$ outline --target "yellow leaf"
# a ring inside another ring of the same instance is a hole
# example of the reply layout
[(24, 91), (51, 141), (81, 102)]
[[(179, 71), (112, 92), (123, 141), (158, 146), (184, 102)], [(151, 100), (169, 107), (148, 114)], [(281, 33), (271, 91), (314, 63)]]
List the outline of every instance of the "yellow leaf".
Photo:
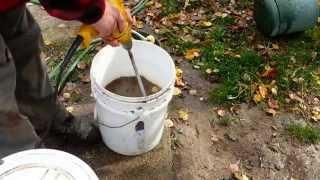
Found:
[(267, 97), (268, 93), (268, 90), (265, 86), (261, 85), (263, 86), (259, 86), (259, 92), (262, 98), (265, 99)]
[(165, 119), (165, 127), (170, 128), (174, 127), (174, 124), (172, 120), (171, 119), (167, 119), (166, 121)]
[(211, 22), (207, 21), (203, 22), (200, 24), (205, 27), (211, 27), (213, 24)]
[(187, 51), (185, 55), (185, 58), (188, 60), (192, 60), (200, 56), (200, 49), (191, 49), (187, 50)]
[(177, 113), (179, 114), (179, 119), (184, 120), (182, 121), (187, 121), (189, 118), (188, 112), (184, 111), (185, 110), (181, 110)]
[(75, 112), (74, 111), (74, 107), (72, 106), (70, 106), (66, 108), (67, 111), (71, 113)]
[(151, 43), (155, 44), (156, 40), (154, 36), (150, 35), (146, 37), (147, 41), (151, 42)]
[(244, 173), (242, 176), (242, 180), (249, 180), (249, 179)]
[(178, 77), (182, 77), (183, 72), (184, 71), (178, 68), (176, 68), (176, 76)]
[(180, 89), (176, 87), (174, 89), (174, 96), (178, 96), (181, 95), (182, 92), (181, 89)]
[(191, 90), (190, 89), (189, 94), (194, 96), (197, 95), (197, 90)]
[(263, 99), (261, 95), (259, 94), (255, 94), (253, 100), (257, 103), (261, 102)]
[(212, 72), (212, 69), (206, 69), (206, 73), (208, 74), (212, 74), (213, 70)]

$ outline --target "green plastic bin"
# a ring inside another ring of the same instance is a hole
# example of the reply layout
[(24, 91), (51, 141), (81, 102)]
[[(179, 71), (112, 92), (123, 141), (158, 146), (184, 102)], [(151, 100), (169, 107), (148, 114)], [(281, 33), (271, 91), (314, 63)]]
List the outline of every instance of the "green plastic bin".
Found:
[(264, 34), (272, 37), (280, 35), (287, 34), (304, 31), (315, 26), (317, 22), (319, 14), (319, 9), (318, 5), (317, 0), (255, 0), (254, 5), (254, 16), (258, 29)]

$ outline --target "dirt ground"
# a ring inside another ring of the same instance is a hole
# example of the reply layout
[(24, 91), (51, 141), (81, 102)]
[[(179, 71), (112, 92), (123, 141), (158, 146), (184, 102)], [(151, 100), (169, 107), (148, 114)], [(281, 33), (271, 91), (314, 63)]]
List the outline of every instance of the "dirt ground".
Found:
[[(160, 146), (151, 152), (139, 157), (125, 157), (112, 152), (105, 147), (102, 142), (88, 144), (87, 142), (77, 141), (67, 137), (58, 137), (53, 134), (48, 141), (48, 147), (65, 150), (78, 156), (88, 163), (102, 179), (179, 179), (183, 180), (208, 179), (231, 179), (230, 164), (238, 164), (243, 174), (250, 178), (257, 180), (269, 179), (276, 180), (315, 180), (320, 179), (320, 145), (306, 145), (290, 138), (285, 134), (284, 126), (292, 121), (303, 122), (299, 118), (287, 113), (281, 113), (274, 117), (269, 116), (258, 107), (252, 107), (246, 104), (242, 104), (232, 111), (235, 118), (229, 126), (220, 125), (214, 112), (214, 107), (208, 105), (206, 98), (209, 88), (214, 85), (207, 81), (187, 63), (183, 61), (178, 64), (184, 72), (184, 77), (189, 86), (197, 91), (197, 95), (190, 95), (187, 91), (183, 93), (183, 97), (175, 97), (171, 103), (169, 116), (174, 122), (174, 127), (167, 130)], [(45, 15), (41, 9), (31, 6), (32, 10), (44, 31), (45, 38), (50, 36), (56, 30), (70, 32), (75, 25), (56, 20)], [(93, 101), (90, 97), (89, 84), (81, 84), (82, 94), (88, 100), (75, 105), (76, 111), (84, 118), (92, 118)], [(178, 120), (176, 111), (183, 108), (188, 111), (190, 116), (188, 121)], [(49, 41), (58, 41), (69, 38), (70, 33), (64, 33), (59, 37)]]

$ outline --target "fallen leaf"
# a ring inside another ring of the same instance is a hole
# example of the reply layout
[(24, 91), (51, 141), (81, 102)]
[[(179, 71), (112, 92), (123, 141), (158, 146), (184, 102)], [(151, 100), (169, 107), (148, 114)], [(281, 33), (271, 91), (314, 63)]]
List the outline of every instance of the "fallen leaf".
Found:
[(289, 96), (290, 99), (301, 103), (304, 103), (304, 100), (296, 94), (294, 93), (290, 93)]
[(193, 68), (196, 69), (200, 69), (200, 66), (198, 65), (194, 65)]
[(154, 36), (152, 35), (148, 35), (146, 38), (147, 41), (152, 43), (155, 44), (156, 40)]
[(260, 85), (259, 88), (259, 92), (262, 98), (265, 99), (266, 98), (268, 94), (268, 90), (264, 85)]
[(66, 110), (71, 113), (75, 112), (74, 111), (74, 107), (72, 106), (68, 106), (70, 107), (66, 107)]
[(211, 141), (215, 143), (219, 141), (219, 138), (215, 135), (211, 135)]
[(263, 99), (263, 97), (259, 94), (255, 94), (253, 100), (256, 102), (254, 103), (258, 103), (262, 101)]
[(48, 40), (44, 40), (44, 44), (47, 46), (49, 46), (53, 44), (52, 41)]
[(180, 87), (184, 87), (185, 85), (185, 84), (182, 79), (183, 78), (177, 78), (176, 81), (176, 86)]
[(184, 71), (178, 68), (176, 68), (176, 76), (178, 77), (182, 77), (183, 72)]
[(320, 114), (315, 115), (311, 116), (311, 119), (316, 122), (320, 121)]
[(193, 96), (197, 95), (197, 90), (189, 90), (189, 94)]
[(272, 109), (279, 109), (279, 105), (278, 101), (271, 98), (268, 100), (268, 106)]
[(262, 77), (268, 78), (272, 78), (272, 79), (276, 78), (277, 74), (277, 70), (274, 68), (267, 68), (266, 70), (262, 75)]
[(277, 114), (276, 110), (269, 108), (265, 110), (268, 115), (276, 116), (275, 115)]
[(224, 110), (220, 109), (216, 111), (218, 112), (216, 113), (220, 116), (218, 117), (223, 117), (227, 114), (226, 113)]
[(241, 173), (242, 172), (237, 172), (233, 174), (233, 177), (237, 180), (249, 180), (249, 179), (246, 175)]
[(211, 22), (207, 21), (203, 22), (200, 24), (205, 27), (211, 27), (213, 24)]
[(278, 44), (272, 44), (272, 49), (277, 50), (281, 49), (280, 48)]
[(185, 58), (188, 60), (192, 60), (200, 56), (200, 49), (189, 49), (185, 54)]
[(182, 94), (182, 93), (181, 89), (180, 89), (176, 87), (174, 89), (174, 96), (178, 96)]
[(189, 115), (188, 112), (184, 111), (185, 110), (180, 110), (179, 112), (178, 110), (179, 118), (180, 120), (187, 121), (189, 119)]
[(63, 98), (68, 99), (72, 98), (71, 97), (71, 94), (69, 93), (63, 93)]
[(230, 164), (229, 167), (230, 171), (233, 173), (240, 172), (239, 163), (240, 163), (238, 160), (238, 162), (234, 164)]
[(155, 8), (158, 9), (162, 7), (162, 4), (158, 2), (155, 2)]
[(206, 73), (210, 75), (210, 73), (211, 75), (213, 71), (211, 70), (213, 69), (208, 68), (210, 69), (206, 69)]
[(83, 70), (85, 70), (87, 68), (87, 64), (85, 62), (81, 61), (81, 62), (77, 64), (77, 68)]
[(273, 87), (272, 86), (271, 91), (273, 95), (277, 95), (278, 94), (278, 90), (277, 87)]
[(261, 49), (265, 49), (266, 47), (260, 44), (259, 45), (258, 43), (257, 48), (261, 50)]
[(218, 12), (217, 11), (214, 15), (218, 17), (224, 18), (228, 16), (228, 14), (226, 13)]
[(139, 29), (145, 28), (144, 27), (144, 23), (142, 21), (138, 20), (137, 22), (136, 20), (136, 25), (135, 26)]
[(165, 122), (165, 127), (170, 128), (174, 127), (174, 124), (172, 120), (170, 119), (166, 119)]

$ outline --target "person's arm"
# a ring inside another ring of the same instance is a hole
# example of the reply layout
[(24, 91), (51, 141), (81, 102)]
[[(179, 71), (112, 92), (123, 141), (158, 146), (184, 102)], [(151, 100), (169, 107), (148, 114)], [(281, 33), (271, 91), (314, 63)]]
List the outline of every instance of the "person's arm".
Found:
[(48, 13), (53, 16), (64, 20), (78, 20), (86, 24), (91, 24), (96, 22), (103, 16), (105, 8), (105, 0), (40, 0), (41, 3)]
[(108, 43), (114, 46), (118, 46), (118, 41), (112, 38), (112, 33), (115, 29), (119, 29), (120, 32), (124, 30), (125, 26), (125, 23), (124, 19), (117, 10), (110, 5), (107, 0), (40, 0), (41, 3), (50, 15), (64, 20), (78, 20), (86, 24), (91, 24), (99, 33), (102, 38)]

